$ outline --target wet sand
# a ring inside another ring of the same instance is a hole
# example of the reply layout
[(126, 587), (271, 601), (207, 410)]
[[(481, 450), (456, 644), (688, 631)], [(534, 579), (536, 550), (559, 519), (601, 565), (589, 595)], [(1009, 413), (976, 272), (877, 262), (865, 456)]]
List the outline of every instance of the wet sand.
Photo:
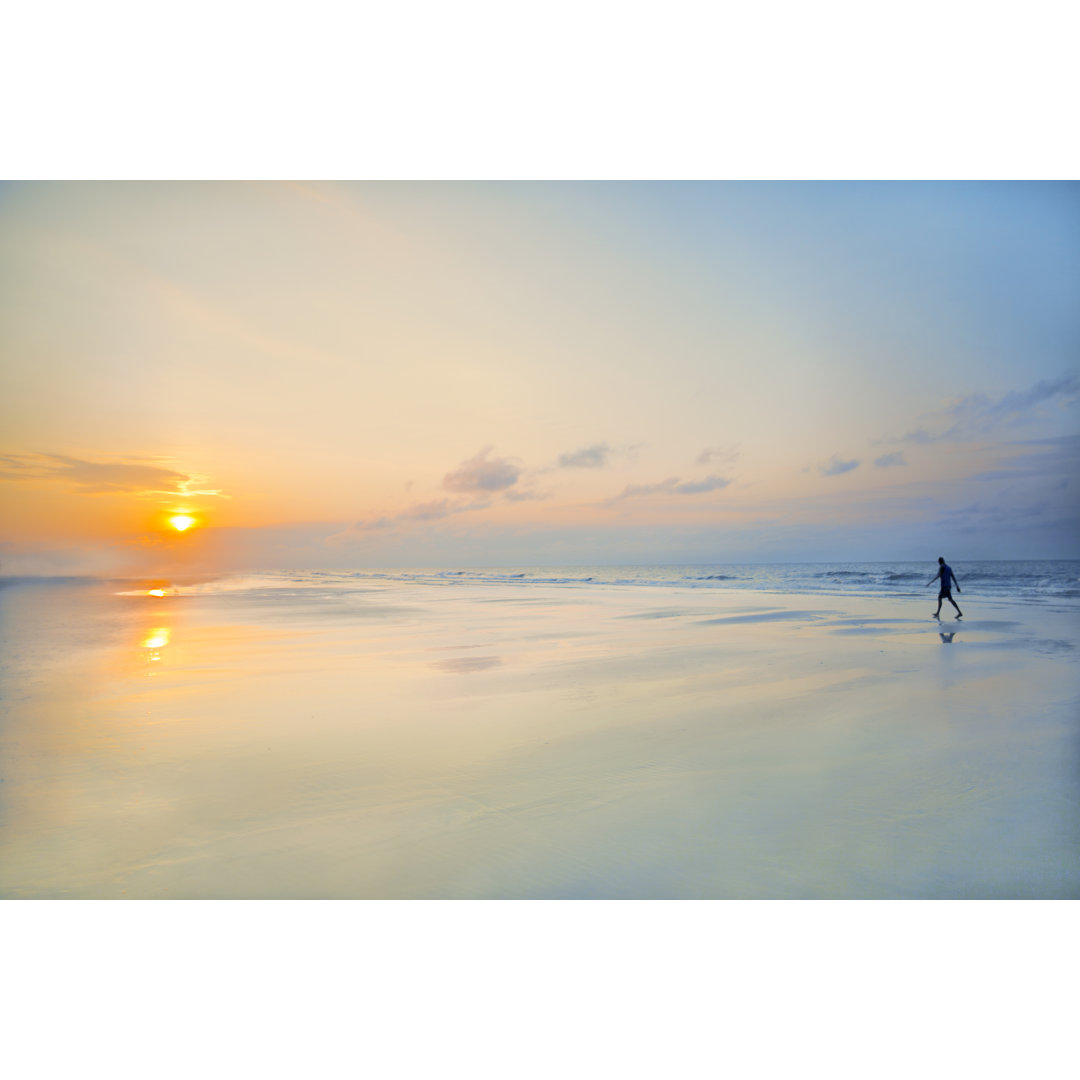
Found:
[(936, 601), (750, 592), (575, 586), (434, 587), (389, 583), (377, 588), (189, 596), (118, 596), (115, 584), (10, 586), (0, 590), (5, 718), (0, 733), (0, 895), (10, 898), (1055, 898), (1080, 896), (1080, 678), (1077, 609), (964, 598), (965, 619), (930, 619)]

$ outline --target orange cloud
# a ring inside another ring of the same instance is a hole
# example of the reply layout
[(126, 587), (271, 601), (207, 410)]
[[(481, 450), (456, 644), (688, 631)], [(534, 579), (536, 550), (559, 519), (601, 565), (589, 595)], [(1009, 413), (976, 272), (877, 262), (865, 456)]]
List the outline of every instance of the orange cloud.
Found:
[(67, 482), (74, 492), (84, 494), (118, 494), (186, 496), (224, 496), (219, 489), (195, 489), (191, 486), (200, 482), (200, 478), (158, 465), (123, 462), (93, 462), (56, 454), (0, 456), (0, 480), (17, 481), (41, 480)]

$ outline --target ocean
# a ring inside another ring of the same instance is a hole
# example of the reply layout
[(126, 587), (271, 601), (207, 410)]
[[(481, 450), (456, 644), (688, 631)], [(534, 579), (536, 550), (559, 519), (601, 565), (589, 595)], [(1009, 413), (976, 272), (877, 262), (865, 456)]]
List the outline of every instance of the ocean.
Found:
[[(353, 590), (392, 582), (448, 588), (490, 586), (527, 588), (532, 585), (653, 589), (746, 590), (768, 593), (936, 598), (936, 588), (930, 583), (938, 568), (934, 562), (823, 563), (672, 565), (640, 566), (532, 566), (488, 568), (424, 568), (341, 570), (283, 570), (225, 575), (206, 581), (163, 583), (160, 587), (171, 595), (201, 595), (228, 592)], [(996, 560), (951, 563), (964, 598), (1022, 600), (1043, 605), (1080, 600), (1080, 560)]]

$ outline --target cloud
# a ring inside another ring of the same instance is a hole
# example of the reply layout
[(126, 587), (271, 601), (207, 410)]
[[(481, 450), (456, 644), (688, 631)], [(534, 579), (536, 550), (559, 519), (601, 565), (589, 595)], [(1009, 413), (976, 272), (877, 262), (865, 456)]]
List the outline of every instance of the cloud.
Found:
[(670, 478), (659, 483), (640, 485), (629, 485), (615, 498), (620, 499), (643, 496), (661, 493), (671, 493), (679, 482), (678, 478)]
[(35, 480), (55, 480), (71, 484), (74, 491), (84, 494), (119, 494), (188, 496), (203, 495), (223, 496), (220, 489), (194, 489), (193, 485), (200, 483), (206, 479), (157, 465), (123, 462), (96, 462), (55, 454), (0, 456), (0, 479), (16, 481)]
[(819, 472), (824, 476), (832, 476), (844, 474), (857, 468), (861, 463), (858, 459), (844, 460), (840, 459), (835, 453), (827, 464), (819, 467)]
[(911, 443), (927, 443), (939, 441), (962, 441), (983, 436), (1000, 427), (1015, 427), (1031, 422), (1034, 418), (1033, 411), (1040, 405), (1058, 399), (1068, 405), (1073, 404), (1080, 393), (1080, 375), (1068, 374), (1055, 379), (1042, 380), (1021, 391), (1012, 391), (995, 400), (982, 393), (969, 394), (959, 399), (944, 409), (927, 415), (926, 419), (934, 421), (933, 427), (948, 426), (934, 434), (921, 425), (903, 436), (903, 441)]
[(907, 433), (903, 437), (903, 441), (914, 444), (926, 444), (934, 442), (937, 437), (933, 435), (924, 428), (920, 426), (919, 428)]
[(881, 456), (876, 459), (874, 463), (876, 467), (883, 468), (901, 466), (907, 466), (908, 464), (902, 451), (895, 451)]
[(711, 475), (701, 480), (685, 482), (677, 485), (674, 490), (676, 494), (695, 494), (704, 493), (725, 488), (733, 481), (717, 475)]
[(707, 465), (713, 462), (733, 463), (739, 458), (739, 449), (737, 445), (725, 446), (705, 447), (695, 460), (697, 465)]
[(659, 483), (640, 485), (629, 485), (616, 498), (617, 500), (659, 494), (690, 495), (709, 492), (727, 487), (733, 481), (720, 476), (712, 475), (701, 480), (680, 482), (679, 478), (669, 478)]
[(1023, 480), (1055, 482), (1060, 478), (1068, 480), (1080, 473), (1080, 436), (1072, 435), (1036, 440), (1015, 441), (1003, 444), (1007, 447), (1024, 448), (996, 462), (993, 468), (968, 477), (968, 481)]
[[(492, 504), (492, 496), (498, 493), (510, 501), (538, 500), (548, 498), (549, 494), (530, 490), (513, 490), (523, 470), (509, 459), (490, 457), (492, 446), (483, 449), (443, 477), (443, 487), (451, 491), (469, 493), (473, 498), (442, 498), (413, 504), (395, 513), (374, 519), (356, 522), (329, 538), (328, 542), (335, 544), (352, 541), (379, 532), (414, 523), (436, 522), (455, 515), (488, 509)], [(413, 487), (411, 481), (405, 489)]]
[(446, 499), (441, 499), (412, 505), (391, 518), (390, 522), (407, 521), (425, 521), (438, 520), (456, 514), (482, 510), (487, 508), (492, 504), (488, 500), (452, 502)]
[(397, 515), (397, 520), (417, 520), (424, 521), (444, 518), (454, 511), (447, 499), (443, 499), (413, 505)]
[(601, 468), (605, 466), (612, 449), (606, 442), (582, 448), (572, 453), (561, 454), (558, 459), (558, 466), (564, 468)]
[(503, 491), (511, 487), (517, 482), (522, 470), (508, 459), (502, 458), (489, 459), (488, 456), (493, 448), (489, 446), (481, 450), (472, 458), (465, 461), (455, 470), (446, 474), (443, 480), (443, 487), (450, 491), (471, 492), (492, 492)]
[(1074, 537), (1078, 518), (1071, 507), (1062, 507), (1043, 499), (1036, 501), (1010, 503), (999, 500), (995, 502), (978, 502), (942, 512), (938, 522), (939, 527), (956, 529), (959, 533), (970, 534), (1012, 532), (1023, 532), (1035, 529), (1057, 533), (1072, 528)]
[(391, 529), (402, 524), (437, 521), (457, 514), (487, 509), (492, 503), (487, 500), (465, 500), (453, 501), (447, 498), (414, 504), (394, 514), (371, 520), (355, 522), (342, 531), (328, 538), (328, 542), (335, 543), (346, 541), (374, 531)]

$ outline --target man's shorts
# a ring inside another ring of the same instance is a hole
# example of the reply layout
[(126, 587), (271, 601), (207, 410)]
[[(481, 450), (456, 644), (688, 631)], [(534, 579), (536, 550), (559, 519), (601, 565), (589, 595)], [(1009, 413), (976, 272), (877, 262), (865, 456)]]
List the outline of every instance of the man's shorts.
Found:
[(952, 601), (951, 590), (940, 590), (938, 598), (940, 600), (947, 599)]

